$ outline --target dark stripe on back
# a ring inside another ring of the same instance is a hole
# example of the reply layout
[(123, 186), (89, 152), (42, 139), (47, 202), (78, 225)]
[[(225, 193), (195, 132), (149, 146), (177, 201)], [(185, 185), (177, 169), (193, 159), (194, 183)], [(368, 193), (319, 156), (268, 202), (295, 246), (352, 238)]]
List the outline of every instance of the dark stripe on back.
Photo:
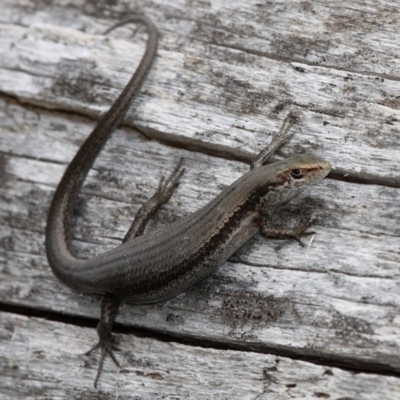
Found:
[[(193, 256), (181, 262), (172, 267), (168, 270), (163, 272), (159, 272), (157, 278), (153, 277), (145, 282), (139, 282), (133, 285), (129, 281), (129, 290), (125, 291), (122, 287), (122, 292), (130, 294), (135, 297), (145, 294), (147, 298), (153, 291), (158, 292), (164, 287), (168, 287), (172, 282), (177, 281), (182, 277), (189, 273), (197, 266), (202, 264), (214, 255), (220, 248), (224, 247), (230, 237), (232, 232), (238, 228), (241, 222), (249, 213), (254, 211), (259, 203), (261, 197), (265, 195), (269, 189), (273, 189), (277, 185), (272, 184), (265, 188), (257, 188), (248, 196), (246, 200), (228, 219), (224, 226), (207, 241), (202, 246)], [(160, 280), (162, 283), (160, 286)]]

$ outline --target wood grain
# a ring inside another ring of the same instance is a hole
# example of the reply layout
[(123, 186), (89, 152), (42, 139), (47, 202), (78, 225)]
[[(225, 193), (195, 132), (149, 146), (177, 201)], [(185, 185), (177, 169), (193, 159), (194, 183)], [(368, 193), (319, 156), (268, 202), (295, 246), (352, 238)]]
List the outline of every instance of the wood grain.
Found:
[(351, 398), (376, 400), (397, 398), (398, 386), (397, 378), (362, 373), (356, 374), (336, 368), (321, 366), (277, 356), (238, 351), (209, 349), (126, 335), (121, 342), (121, 350), (126, 360), (119, 371), (110, 362), (106, 362), (99, 392), (87, 385), (95, 373), (97, 360), (93, 357), (82, 356), (82, 348), (91, 340), (95, 340), (94, 330), (72, 325), (4, 313), (0, 313), (0, 361), (2, 366), (0, 384), (0, 392), (4, 400), (20, 398), (72, 398), (83, 396), (90, 399), (105, 398), (132, 399), (132, 394), (137, 398), (149, 400), (158, 399), (228, 399), (239, 398), (245, 400), (278, 398), (283, 400), (297, 398)]
[[(76, 294), (57, 281), (48, 267), (44, 250), (44, 228), (50, 199), (65, 167), (95, 124), (100, 112), (106, 111), (135, 68), (144, 48), (145, 33), (132, 27), (121, 28), (107, 38), (99, 34), (130, 11), (140, 11), (154, 19), (162, 35), (157, 60), (141, 92), (133, 104), (122, 128), (113, 135), (88, 177), (76, 208), (75, 245), (78, 253), (87, 257), (119, 244), (140, 204), (152, 194), (162, 173), (168, 173), (180, 157), (184, 157), (187, 171), (176, 193), (148, 227), (153, 230), (199, 208), (249, 168), (245, 163), (267, 143), (290, 110), (302, 115), (293, 139), (278, 156), (284, 157), (301, 151), (314, 151), (344, 170), (397, 179), (400, 155), (398, 49), (400, 27), (392, 2), (352, 2), (351, 9), (342, 2), (253, 2), (173, 3), (159, 1), (121, 2), (112, 7), (103, 2), (68, 1), (56, 3), (4, 0), (0, 22), (0, 308), (42, 309), (56, 314), (98, 319), (100, 298)], [(400, 190), (383, 185), (362, 185), (328, 178), (281, 210), (275, 223), (292, 224), (313, 214), (316, 234), (306, 249), (288, 241), (269, 241), (257, 236), (211, 277), (168, 303), (136, 307), (124, 304), (117, 320), (122, 324), (168, 335), (188, 344), (178, 348), (189, 359), (197, 350), (190, 342), (241, 349), (243, 358), (272, 360), (275, 353), (289, 365), (294, 383), (272, 379), (274, 392), (259, 383), (254, 390), (224, 392), (225, 398), (261, 398), (289, 392), (287, 385), (299, 385), (327, 368), (339, 366), (372, 373), (358, 382), (352, 373), (337, 369), (340, 379), (326, 391), (333, 399), (344, 386), (354, 398), (362, 398), (360, 388), (366, 382), (391, 382), (380, 391), (365, 390), (365, 398), (393, 398), (391, 390), (400, 390), (400, 229)], [(94, 360), (89, 374), (76, 370), (86, 361), (77, 357), (68, 363), (73, 379), (82, 379), (78, 386), (91, 390)], [(49, 384), (47, 393), (69, 398), (75, 382), (62, 379)], [(208, 365), (218, 359), (222, 368), (228, 350), (213, 350), (197, 373), (207, 382)], [(178, 381), (152, 379), (146, 388), (158, 393), (182, 386)], [(23, 377), (22, 368), (8, 376), (6, 363), (2, 367), (10, 388)], [(117, 374), (121, 386), (138, 385), (137, 375)], [(100, 387), (110, 394), (114, 390), (113, 374), (100, 380)], [(55, 330), (71, 329), (71, 337), (82, 335), (75, 326), (49, 327), (48, 342)], [(158, 341), (146, 349), (150, 358), (166, 351)], [(43, 333), (37, 320), (23, 328), (39, 338)], [(94, 329), (88, 330), (92, 339), (80, 339), (86, 349), (95, 338)], [(308, 388), (305, 396), (318, 398), (319, 389)], [(318, 366), (289, 359), (298, 357), (325, 365)], [(53, 368), (39, 357), (35, 368)], [(34, 386), (27, 385), (19, 396), (24, 399)], [(224, 398), (210, 389), (209, 398)], [(177, 369), (185, 370), (185, 360), (179, 360)], [(41, 355), (50, 351), (42, 341)], [(123, 351), (120, 361), (129, 362)], [(60, 380), (65, 386), (57, 392)]]

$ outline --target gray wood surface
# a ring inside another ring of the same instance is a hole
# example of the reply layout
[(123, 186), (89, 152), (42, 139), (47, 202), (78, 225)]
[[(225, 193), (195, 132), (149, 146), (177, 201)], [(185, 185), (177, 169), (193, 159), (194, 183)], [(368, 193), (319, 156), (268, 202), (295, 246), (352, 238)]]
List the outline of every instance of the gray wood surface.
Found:
[[(80, 256), (96, 255), (120, 243), (139, 205), (152, 194), (161, 175), (168, 173), (182, 156), (187, 170), (174, 196), (148, 227), (153, 230), (201, 207), (249, 168), (245, 163), (266, 144), (290, 110), (301, 114), (294, 137), (278, 156), (283, 157), (310, 150), (330, 160), (335, 167), (376, 176), (376, 185), (357, 184), (329, 178), (307, 191), (278, 213), (275, 223), (291, 225), (310, 215), (316, 218), (315, 234), (304, 249), (289, 241), (269, 241), (257, 236), (211, 277), (169, 302), (148, 306), (122, 305), (118, 321), (127, 327), (142, 328), (158, 340), (120, 334), (122, 351), (116, 355), (124, 366), (120, 374), (110, 361), (98, 386), (105, 396), (124, 398), (134, 393), (139, 398), (216, 398), (338, 398), (393, 399), (400, 390), (400, 188), (384, 186), (378, 177), (391, 177), (397, 182), (400, 153), (399, 114), (399, 66), (400, 20), (395, 2), (373, 1), (333, 2), (204, 2), (122, 1), (110, 7), (107, 2), (66, 1), (53, 3), (3, 0), (0, 21), (0, 305), (0, 345), (1, 375), (0, 394), (8, 398), (70, 398), (79, 391), (97, 397), (92, 385), (98, 357), (81, 355), (95, 341), (96, 331), (66, 317), (99, 318), (100, 298), (76, 294), (56, 280), (47, 264), (44, 248), (44, 228), (50, 199), (66, 166), (98, 120), (98, 115), (107, 109), (128, 80), (143, 52), (146, 36), (144, 30), (126, 26), (105, 37), (100, 32), (136, 11), (151, 16), (161, 33), (157, 59), (139, 96), (135, 99), (122, 128), (115, 133), (90, 172), (76, 208), (75, 247)], [(41, 319), (26, 318), (37, 310), (46, 310)], [(199, 343), (216, 349), (198, 348)], [(165, 333), (172, 342), (162, 342)]]
[(92, 380), (92, 371), (97, 361), (93, 356), (84, 361), (80, 349), (87, 346), (88, 339), (97, 340), (94, 330), (56, 322), (5, 313), (0, 313), (1, 322), (0, 329), (0, 352), (7, 362), (3, 365), (0, 386), (3, 399), (86, 398), (139, 399), (241, 399), (245, 400), (317, 398), (331, 398), (333, 393), (339, 399), (395, 399), (398, 393), (398, 378), (353, 372), (272, 355), (189, 346), (146, 338), (132, 337), (128, 344), (125, 337), (120, 340), (121, 351), (125, 359), (118, 374), (110, 364), (106, 364), (99, 394), (87, 384)]

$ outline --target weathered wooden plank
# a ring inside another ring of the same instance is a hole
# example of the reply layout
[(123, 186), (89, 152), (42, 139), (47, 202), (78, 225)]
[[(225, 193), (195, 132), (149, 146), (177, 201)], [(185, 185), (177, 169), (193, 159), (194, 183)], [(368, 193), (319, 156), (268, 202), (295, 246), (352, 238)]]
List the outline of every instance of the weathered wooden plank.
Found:
[[(308, 11), (300, 4), (293, 10), (278, 2), (275, 6), (285, 9), (277, 26), (270, 26), (258, 16), (263, 10), (272, 18), (273, 12), (252, 3), (244, 13), (254, 25), (253, 29), (228, 7), (218, 4), (215, 12), (223, 12), (210, 27), (211, 14), (203, 15), (201, 2), (197, 8), (186, 9), (186, 14), (175, 7), (163, 6), (165, 16), (161, 17), (149, 7), (149, 15), (154, 17), (163, 35), (157, 59), (143, 90), (128, 116), (125, 123), (139, 127), (150, 136), (232, 156), (247, 157), (262, 143), (265, 130), (276, 130), (288, 109), (303, 111), (304, 117), (298, 129), (304, 133), (295, 138), (289, 151), (306, 145), (319, 149), (336, 165), (351, 169), (389, 175), (395, 174), (399, 152), (399, 105), (397, 99), (400, 81), (394, 73), (398, 68), (397, 53), (390, 47), (389, 56), (383, 56), (375, 70), (365, 66), (368, 54), (371, 67), (375, 65), (375, 56), (398, 41), (398, 22), (387, 20), (385, 26), (389, 42), (380, 40), (382, 32), (377, 26), (361, 38), (363, 32), (349, 36), (346, 29), (338, 32), (331, 24), (339, 19), (340, 9), (338, 5), (324, 4), (318, 11), (312, 6)], [(26, 27), (3, 24), (0, 90), (28, 102), (94, 116), (97, 112), (106, 110), (118, 91), (123, 87), (143, 51), (141, 37), (118, 39), (122, 33), (114, 33), (113, 39), (98, 35), (106, 22), (84, 16), (81, 22), (91, 34), (77, 30), (76, 13), (78, 7), (75, 2), (63, 15), (62, 28), (51, 23), (61, 11), (59, 7), (44, 7), (45, 11), (28, 14), (29, 6), (21, 10), (18, 6), (8, 5), (11, 9), (24, 13)], [(343, 10), (344, 25), (361, 14), (375, 12), (374, 18), (382, 23), (388, 15), (383, 2), (379, 7), (373, 2), (365, 6), (359, 2), (354, 10), (347, 8)], [(325, 40), (321, 39), (321, 24), (314, 25), (313, 40), (309, 39), (313, 24), (304, 32), (303, 22), (311, 15), (318, 15), (325, 27)], [(293, 37), (294, 32), (278, 29), (297, 16), (300, 22), (294, 29), (300, 36), (296, 42)], [(324, 43), (325, 57), (310, 54), (310, 47), (315, 43), (311, 54)], [(233, 27), (225, 32), (224, 14)], [(285, 55), (294, 48), (298, 49), (292, 59)], [(44, 23), (43, 12), (53, 16)], [(328, 55), (330, 48), (336, 59)], [(305, 55), (299, 58), (301, 48)]]
[(106, 362), (104, 372), (97, 391), (91, 386), (96, 372), (95, 357), (82, 355), (88, 341), (95, 340), (94, 330), (66, 324), (4, 313), (0, 313), (0, 394), (2, 399), (77, 398), (93, 399), (101, 396), (122, 399), (140, 398), (145, 399), (244, 399), (345, 398), (388, 400), (396, 398), (400, 385), (400, 379), (372, 374), (346, 372), (337, 368), (332, 368), (270, 355), (224, 350), (207, 349), (127, 335), (120, 341), (121, 353), (125, 359), (119, 374), (110, 362)]

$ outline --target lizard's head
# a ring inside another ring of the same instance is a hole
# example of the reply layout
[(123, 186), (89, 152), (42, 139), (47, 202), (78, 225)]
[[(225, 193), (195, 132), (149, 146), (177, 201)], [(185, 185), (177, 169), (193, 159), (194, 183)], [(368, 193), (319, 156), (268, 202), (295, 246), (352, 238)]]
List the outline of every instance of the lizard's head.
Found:
[(311, 153), (303, 153), (265, 167), (270, 168), (269, 173), (269, 182), (267, 185), (267, 191), (262, 202), (268, 203), (270, 207), (275, 208), (296, 196), (305, 188), (309, 185), (314, 184), (328, 175), (331, 169), (331, 164), (327, 161)]

